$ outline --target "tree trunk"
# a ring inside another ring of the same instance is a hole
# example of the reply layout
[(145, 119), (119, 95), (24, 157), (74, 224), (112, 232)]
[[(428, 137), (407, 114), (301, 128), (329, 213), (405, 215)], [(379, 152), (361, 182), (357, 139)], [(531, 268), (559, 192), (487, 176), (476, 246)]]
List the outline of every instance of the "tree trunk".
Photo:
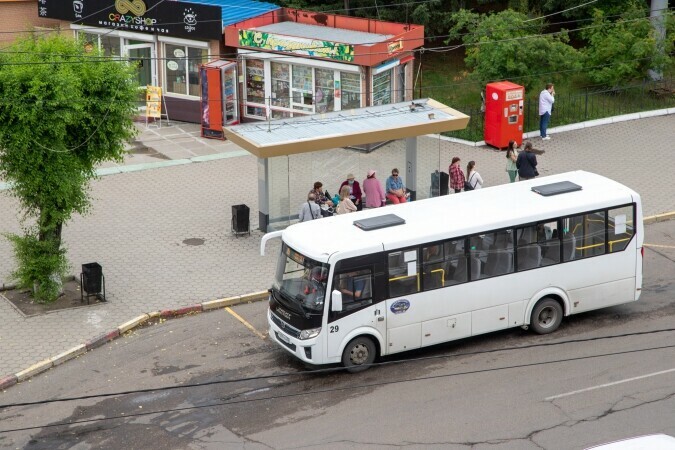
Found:
[[(62, 237), (62, 231), (63, 223), (60, 221), (55, 219), (47, 212), (43, 209), (41, 209), (39, 219), (39, 242), (51, 242), (52, 251), (56, 253), (60, 250)], [(60, 273), (55, 272), (50, 275), (52, 280), (58, 287), (58, 295), (64, 294), (63, 281)], [(33, 288), (34, 293), (40, 287), (35, 281)]]

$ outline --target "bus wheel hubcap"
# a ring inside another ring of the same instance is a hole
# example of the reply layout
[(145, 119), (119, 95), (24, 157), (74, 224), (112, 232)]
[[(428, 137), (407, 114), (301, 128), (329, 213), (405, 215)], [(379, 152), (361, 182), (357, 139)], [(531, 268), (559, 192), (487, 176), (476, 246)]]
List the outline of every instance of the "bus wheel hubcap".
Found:
[(367, 361), (368, 357), (368, 348), (362, 344), (358, 344), (352, 348), (351, 353), (351, 359), (352, 363), (357, 364), (355, 365), (363, 364)]
[(539, 315), (539, 322), (542, 327), (547, 328), (551, 326), (555, 321), (557, 317), (555, 316), (557, 315), (555, 309), (551, 307), (547, 307), (542, 310)]

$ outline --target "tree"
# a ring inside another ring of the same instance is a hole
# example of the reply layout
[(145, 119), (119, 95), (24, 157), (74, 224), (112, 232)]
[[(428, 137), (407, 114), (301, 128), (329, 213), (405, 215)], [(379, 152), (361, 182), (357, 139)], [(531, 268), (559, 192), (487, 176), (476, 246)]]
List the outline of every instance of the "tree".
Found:
[(138, 94), (133, 75), (135, 69), (126, 63), (109, 58), (77, 41), (57, 34), (44, 37), (30, 37), (21, 39), (0, 54), (0, 176), (11, 184), (11, 194), (17, 198), (23, 211), (24, 236), (8, 235), (13, 244), (18, 267), (13, 274), (20, 286), (33, 288), (34, 297), (41, 301), (53, 301), (60, 293), (62, 277), (68, 266), (61, 240), (62, 227), (74, 213), (85, 214), (90, 208), (89, 182), (96, 177), (95, 168), (101, 162), (111, 160), (121, 161), (125, 151), (124, 146), (136, 133), (133, 122)]
[(529, 90), (541, 84), (541, 77), (551, 82), (564, 75), (566, 71), (573, 70), (579, 66), (579, 57), (577, 51), (568, 44), (569, 39), (565, 31), (547, 35), (542, 35), (545, 23), (541, 20), (527, 22), (527, 16), (521, 13), (508, 10), (493, 14), (479, 14), (463, 10), (453, 16), (453, 25), (449, 32), (450, 40), (461, 39), (466, 49), (465, 63), (472, 72), (469, 76), (483, 83), (506, 79), (523, 85)]
[(626, 11), (616, 20), (608, 20), (602, 11), (595, 9), (593, 24), (583, 31), (582, 35), (588, 44), (582, 51), (588, 75), (593, 82), (598, 83), (611, 87), (616, 87), (623, 83), (645, 77), (649, 68), (662, 69), (668, 65), (671, 61), (668, 55), (673, 49), (672, 39), (664, 41), (657, 45), (656, 31), (648, 18), (648, 13), (640, 2), (633, 1), (626, 4)]

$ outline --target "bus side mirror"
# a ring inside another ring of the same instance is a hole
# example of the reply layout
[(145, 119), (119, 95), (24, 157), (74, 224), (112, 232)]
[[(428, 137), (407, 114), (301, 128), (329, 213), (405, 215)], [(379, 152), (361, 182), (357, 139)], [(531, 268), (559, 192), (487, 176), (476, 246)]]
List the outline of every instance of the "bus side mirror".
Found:
[(336, 290), (332, 291), (331, 311), (336, 312), (340, 312), (343, 310), (342, 301), (342, 293), (338, 290)]

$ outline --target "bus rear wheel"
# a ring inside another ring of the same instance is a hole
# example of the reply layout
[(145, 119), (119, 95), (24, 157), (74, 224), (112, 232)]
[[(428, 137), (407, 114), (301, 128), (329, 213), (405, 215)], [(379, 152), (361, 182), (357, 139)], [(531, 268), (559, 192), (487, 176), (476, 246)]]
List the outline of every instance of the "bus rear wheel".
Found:
[(349, 342), (349, 344), (344, 349), (342, 357), (342, 363), (350, 373), (354, 373), (363, 371), (369, 368), (374, 361), (376, 356), (376, 348), (371, 338), (361, 336)]
[(546, 297), (538, 302), (533, 309), (530, 322), (530, 325), (537, 334), (546, 334), (554, 332), (561, 324), (563, 316), (563, 310), (560, 304), (552, 298)]

